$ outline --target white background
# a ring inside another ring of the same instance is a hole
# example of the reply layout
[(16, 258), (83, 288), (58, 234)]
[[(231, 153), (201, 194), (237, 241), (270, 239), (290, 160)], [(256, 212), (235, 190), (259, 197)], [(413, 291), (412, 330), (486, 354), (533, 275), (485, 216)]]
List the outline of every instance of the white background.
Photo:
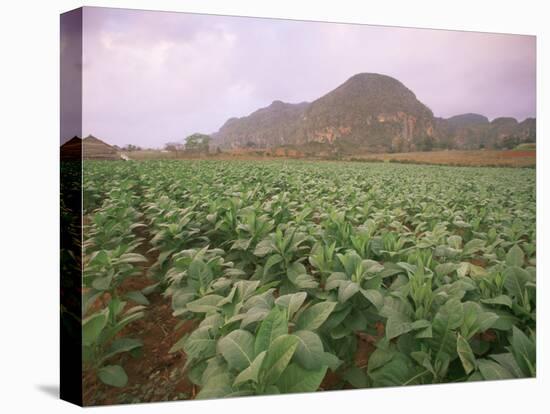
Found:
[[(32, 412), (51, 413), (75, 412), (80, 409), (57, 399), (59, 370), (58, 341), (58, 237), (59, 55), (59, 13), (81, 6), (79, 1), (58, 0), (54, 1), (3, 1), (0, 17), (0, 272), (0, 411), (4, 413)], [(550, 319), (545, 298), (550, 297), (545, 279), (549, 269), (550, 208), (547, 186), (549, 177), (547, 130), (549, 117), (548, 90), (550, 24), (544, 1), (434, 0), (373, 1), (223, 0), (116, 0), (112, 1), (87, 1), (84, 5), (92, 5), (330, 21), (531, 34), (538, 35), (537, 181), (538, 209), (537, 221), (538, 279), (537, 379), (467, 384), (334, 392), (278, 397), (246, 398), (200, 402), (159, 403), (101, 408), (107, 412), (122, 413), (212, 412), (217, 413), (275, 412), (332, 413), (345, 410), (351, 412), (493, 413), (548, 412), (550, 385), (548, 336)]]

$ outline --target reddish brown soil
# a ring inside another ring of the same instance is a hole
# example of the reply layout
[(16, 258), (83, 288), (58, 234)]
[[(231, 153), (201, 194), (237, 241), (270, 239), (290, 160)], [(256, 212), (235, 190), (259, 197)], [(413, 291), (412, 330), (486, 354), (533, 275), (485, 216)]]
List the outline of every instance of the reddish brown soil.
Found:
[(359, 335), (358, 340), (357, 348), (355, 356), (355, 365), (361, 369), (365, 368), (366, 369), (368, 365), (368, 360), (370, 356), (376, 349), (374, 345), (375, 339), (368, 335), (367, 336)]
[(471, 263), (471, 264), (482, 267), (486, 267), (488, 262), (486, 259), (480, 258), (473, 258), (468, 261)]
[(337, 387), (342, 381), (342, 379), (339, 374), (330, 370), (327, 370), (327, 372), (319, 388), (321, 390), (331, 390), (338, 389)]
[(414, 152), (408, 153), (384, 154), (367, 154), (356, 157), (357, 159), (402, 162), (407, 162), (427, 164), (452, 165), (461, 166), (494, 166), (523, 167), (534, 166), (536, 162), (536, 151), (500, 150), (486, 150), (456, 151), (451, 151)]
[[(194, 330), (196, 323), (189, 321), (176, 329), (178, 319), (172, 316), (170, 302), (158, 293), (154, 293), (149, 296), (150, 303), (143, 318), (130, 324), (121, 332), (121, 336), (141, 339), (143, 343), (143, 355), (137, 358), (133, 358), (127, 354), (123, 354), (110, 360), (109, 363), (123, 365), (129, 379), (127, 386), (122, 388), (110, 387), (100, 382), (93, 372), (86, 372), (83, 379), (84, 405), (108, 405), (113, 404), (171, 400), (190, 398), (194, 395), (193, 386), (182, 372), (185, 361), (184, 353), (169, 354), (169, 350), (185, 333)], [(144, 277), (140, 277), (125, 282), (120, 291), (125, 292), (142, 289), (152, 282)]]
[(496, 333), (492, 330), (487, 330), (489, 331), (482, 332), (479, 336), (482, 341), (489, 342), (495, 342), (497, 338)]
[(515, 150), (513, 151), (502, 151), (501, 156), (501, 157), (508, 158), (517, 158), (522, 157), (535, 158), (536, 156), (536, 152), (532, 150), (528, 151)]
[[(134, 358), (127, 354), (120, 354), (107, 362), (111, 364), (119, 364), (123, 366), (128, 376), (128, 383), (125, 387), (119, 388), (108, 386), (99, 381), (94, 372), (85, 372), (83, 377), (84, 405), (106, 405), (128, 403), (175, 400), (194, 397), (195, 391), (192, 384), (183, 373), (183, 367), (185, 363), (185, 355), (181, 352), (170, 354), (169, 350), (184, 334), (193, 330), (197, 323), (189, 320), (176, 328), (180, 320), (172, 316), (171, 302), (157, 291), (148, 296), (149, 304), (145, 310), (145, 316), (129, 325), (121, 332), (120, 336), (143, 340), (143, 352), (140, 357)], [(136, 251), (147, 257), (148, 261), (141, 275), (124, 281), (120, 288), (120, 294), (143, 289), (155, 282), (146, 277), (146, 272), (156, 259), (156, 254), (147, 252), (151, 247), (146, 240)], [(101, 309), (108, 303), (108, 293), (93, 304), (91, 312)], [(141, 228), (137, 235), (147, 240), (147, 235)], [(127, 308), (134, 305), (128, 303)]]
[[(377, 322), (376, 327), (377, 332), (375, 336), (361, 332), (356, 332), (357, 342), (357, 346), (354, 358), (354, 365), (364, 371), (368, 368), (368, 361), (372, 353), (376, 350), (375, 343), (384, 336), (385, 331), (383, 324)], [(356, 388), (347, 382), (343, 381), (343, 380), (339, 373), (328, 370), (319, 388), (321, 390), (331, 390), (338, 389), (339, 386), (344, 389), (351, 389)]]

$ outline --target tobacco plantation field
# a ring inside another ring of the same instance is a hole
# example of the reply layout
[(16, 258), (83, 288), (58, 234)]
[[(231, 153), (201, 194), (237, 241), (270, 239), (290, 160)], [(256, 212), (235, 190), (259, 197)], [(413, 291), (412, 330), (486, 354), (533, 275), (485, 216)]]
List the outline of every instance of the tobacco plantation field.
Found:
[(83, 339), (85, 404), (95, 404), (220, 397), (530, 377), (535, 376), (535, 329), (536, 319), (535, 170), (343, 162), (166, 160), (135, 162), (88, 161), (84, 163), (84, 300)]

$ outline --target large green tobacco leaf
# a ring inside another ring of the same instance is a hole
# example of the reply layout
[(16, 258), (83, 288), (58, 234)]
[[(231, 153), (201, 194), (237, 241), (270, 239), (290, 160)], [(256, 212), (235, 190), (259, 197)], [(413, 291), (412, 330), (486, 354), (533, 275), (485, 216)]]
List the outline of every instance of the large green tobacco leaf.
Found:
[(532, 279), (530, 274), (525, 270), (518, 267), (508, 267), (503, 274), (504, 278), (504, 287), (513, 298), (515, 298), (522, 303), (524, 302), (524, 292), (526, 284)]
[(260, 281), (255, 281), (241, 280), (235, 284), (237, 294), (240, 301), (245, 301), (253, 296), (260, 285)]
[(485, 245), (485, 241), (483, 240), (477, 239), (473, 239), (464, 245), (463, 251), (462, 253), (467, 256), (479, 251), (483, 249)]
[(94, 252), (90, 257), (89, 264), (89, 266), (104, 266), (108, 264), (109, 262), (109, 258), (108, 253), (104, 250)]
[(98, 375), (101, 381), (106, 384), (117, 387), (123, 387), (128, 383), (128, 378), (126, 373), (123, 368), (119, 365), (110, 365), (99, 368)]
[(294, 363), (291, 363), (280, 376), (276, 384), (281, 393), (296, 393), (317, 391), (325, 375), (327, 369), (326, 367), (322, 367), (315, 370), (307, 370)]
[(268, 349), (270, 344), (278, 337), (288, 333), (288, 325), (285, 312), (276, 305), (262, 322), (255, 339), (254, 348), (255, 356)]
[(206, 289), (208, 285), (212, 280), (213, 275), (208, 265), (201, 260), (193, 260), (189, 266), (188, 272), (189, 284), (197, 291)]
[(338, 300), (340, 303), (344, 303), (358, 292), (359, 292), (360, 288), (358, 284), (351, 281), (342, 281), (339, 286), (338, 293)]
[(438, 276), (442, 277), (447, 275), (457, 270), (458, 265), (454, 263), (450, 262), (439, 264), (435, 267), (435, 271)]
[(523, 372), (522, 374), (521, 369), (516, 361), (513, 354), (510, 352), (504, 354), (500, 354), (488, 355), (492, 360), (497, 362), (497, 363), (505, 368), (516, 378), (520, 378), (524, 377)]
[(321, 365), (323, 366), (327, 366), (330, 370), (335, 371), (342, 365), (343, 361), (335, 355), (332, 353), (328, 352), (324, 352), (320, 355)]
[(480, 305), (470, 301), (463, 304), (463, 314), (464, 316), (461, 328), (461, 333), (468, 341), (474, 334), (484, 332), (493, 327), (499, 318), (496, 313), (484, 311)]
[(250, 332), (240, 329), (231, 332), (220, 340), (217, 345), (218, 352), (222, 354), (231, 369), (241, 371), (251, 365), (254, 358), (254, 337)]
[(199, 313), (207, 313), (218, 309), (218, 304), (225, 298), (222, 296), (212, 294), (214, 295), (208, 295), (191, 302), (187, 303), (186, 308), (192, 312)]
[(365, 370), (355, 366), (353, 366), (347, 369), (346, 369), (342, 377), (346, 381), (356, 388), (364, 388), (368, 387), (368, 376)]
[(87, 346), (91, 345), (96, 342), (99, 336), (106, 325), (108, 320), (108, 310), (106, 309), (98, 313), (94, 314), (83, 320), (82, 327), (82, 339), (83, 345)]
[(467, 340), (463, 336), (458, 335), (457, 342), (457, 352), (459, 357), (461, 361), (466, 374), (470, 374), (474, 370), (476, 366), (476, 360), (473, 352)]
[(261, 381), (266, 384), (274, 384), (279, 378), (291, 360), (298, 346), (299, 341), (297, 337), (293, 335), (283, 335), (275, 339), (271, 344), (267, 352), (267, 355), (262, 364), (261, 369)]
[(412, 325), (411, 321), (407, 317), (407, 316), (403, 314), (396, 313), (390, 317), (387, 322), (386, 327), (386, 334), (388, 339), (393, 339), (412, 330)]
[(173, 345), (172, 346), (168, 352), (171, 353), (173, 353), (181, 350), (185, 347), (187, 340), (189, 336), (190, 335), (186, 334), (183, 336)]
[(483, 359), (477, 360), (479, 370), (481, 374), (485, 380), (491, 380), (510, 379), (514, 377), (505, 367), (493, 361)]
[(245, 328), (252, 324), (256, 322), (261, 321), (268, 315), (270, 311), (264, 307), (256, 306), (249, 309), (242, 320), (240, 327)]
[(248, 381), (257, 382), (261, 367), (264, 359), (266, 355), (266, 350), (258, 354), (250, 366), (241, 372), (236, 378), (234, 382), (234, 386), (237, 386)]
[(106, 276), (102, 277), (98, 277), (94, 279), (92, 283), (92, 287), (97, 290), (102, 291), (109, 290), (111, 286), (111, 284), (113, 280), (114, 274), (113, 272), (109, 272)]
[(316, 279), (312, 276), (308, 274), (304, 266), (301, 263), (295, 262), (288, 267), (287, 272), (287, 276), (291, 283), (296, 287), (302, 289), (313, 289), (317, 287), (318, 283)]
[(302, 330), (293, 333), (299, 340), (299, 343), (294, 356), (295, 361), (299, 363), (304, 368), (310, 370), (319, 370), (323, 364), (323, 357), (324, 351), (322, 342), (318, 335), (310, 331)]
[(432, 324), (433, 336), (432, 340), (430, 342), (431, 347), (436, 353), (437, 358), (442, 352), (450, 356), (457, 354), (456, 353), (456, 346), (457, 338), (456, 329), (460, 327), (464, 320), (463, 304), (457, 299), (454, 298), (447, 301), (439, 310), (435, 316)]
[(327, 319), (338, 303), (334, 302), (320, 302), (306, 309), (300, 314), (296, 323), (296, 328), (299, 330), (315, 330), (319, 328)]
[(510, 372), (515, 378), (520, 378), (524, 376), (512, 353), (505, 353), (503, 354), (498, 354), (490, 355), (490, 358), (497, 362), (500, 365)]
[(386, 335), (389, 340), (411, 331), (413, 329), (412, 322), (412, 308), (405, 300), (398, 298), (389, 296), (384, 299), (384, 304), (380, 312), (381, 315), (387, 317), (386, 330)]
[(193, 358), (197, 358), (209, 356), (213, 355), (216, 349), (216, 340), (212, 338), (210, 332), (210, 328), (206, 327), (202, 328), (198, 328), (194, 331), (185, 339), (184, 346), (184, 350), (188, 357)]
[[(271, 239), (266, 239), (259, 242), (254, 251), (254, 255), (262, 257), (272, 252), (274, 249)], [(279, 256), (280, 259), (278, 261), (282, 260), (282, 257)]]
[(452, 235), (447, 238), (447, 242), (449, 246), (456, 250), (461, 249), (462, 243), (462, 237), (457, 235)]
[(233, 379), (229, 373), (225, 372), (216, 375), (210, 376), (204, 384), (200, 391), (195, 398), (199, 399), (203, 399), (220, 398), (228, 396), (235, 391), (232, 386)]
[(481, 299), (480, 302), (485, 304), (494, 305), (502, 305), (507, 307), (511, 309), (512, 307), (512, 299), (508, 296), (504, 295), (500, 295), (493, 298), (485, 299)]
[(227, 363), (224, 358), (220, 355), (216, 355), (206, 360), (202, 360), (191, 369), (188, 372), (190, 373), (188, 375), (191, 381), (195, 384), (202, 386), (211, 378), (228, 371), (228, 367)]
[(125, 253), (116, 261), (119, 263), (140, 263), (147, 262), (147, 260), (143, 255), (136, 253)]
[(384, 298), (382, 294), (378, 290), (372, 289), (361, 289), (361, 292), (366, 299), (375, 306), (377, 310), (380, 310), (383, 306), (384, 302)]
[(499, 318), (492, 324), (493, 328), (503, 331), (510, 331), (515, 325), (519, 323), (519, 319), (511, 312), (507, 310), (495, 309), (491, 309), (491, 312), (496, 314)]
[(130, 300), (140, 305), (149, 305), (149, 301), (145, 295), (140, 291), (132, 291), (125, 294), (125, 297)]
[(106, 360), (117, 354), (125, 352), (130, 352), (134, 351), (143, 346), (143, 344), (141, 340), (129, 338), (119, 338), (114, 340), (111, 345), (108, 352), (103, 359)]
[(327, 279), (325, 285), (325, 290), (331, 290), (339, 287), (342, 282), (347, 281), (347, 277), (345, 273), (339, 272), (333, 272)]
[(524, 254), (520, 247), (518, 245), (514, 245), (508, 252), (506, 255), (506, 263), (508, 266), (515, 267), (522, 267), (524, 263)]
[(276, 299), (275, 303), (286, 308), (288, 313), (288, 318), (291, 319), (305, 301), (307, 297), (307, 292), (299, 292), (297, 293), (289, 294), (281, 296)]
[(521, 330), (516, 327), (513, 327), (511, 345), (511, 351), (524, 376), (529, 377), (535, 375), (536, 363), (536, 349), (535, 342), (528, 338)]
[(368, 363), (368, 372), (374, 371), (388, 363), (394, 357), (396, 353), (394, 350), (383, 348), (378, 348), (370, 355)]
[(406, 385), (416, 384), (420, 383), (423, 375), (427, 373), (426, 370), (416, 368), (412, 360), (403, 354), (401, 353), (396, 353), (389, 362), (374, 370), (369, 370), (369, 376), (372, 380), (375, 387)]

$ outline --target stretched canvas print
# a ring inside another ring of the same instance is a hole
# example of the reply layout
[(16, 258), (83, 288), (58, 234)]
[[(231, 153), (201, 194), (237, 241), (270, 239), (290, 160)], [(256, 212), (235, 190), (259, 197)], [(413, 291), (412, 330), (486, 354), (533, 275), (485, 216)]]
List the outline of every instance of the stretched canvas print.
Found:
[(85, 7), (61, 15), (61, 397), (80, 406), (233, 397), (524, 378), (536, 376), (536, 205), (535, 182), (536, 136), (536, 42), (534, 36)]

